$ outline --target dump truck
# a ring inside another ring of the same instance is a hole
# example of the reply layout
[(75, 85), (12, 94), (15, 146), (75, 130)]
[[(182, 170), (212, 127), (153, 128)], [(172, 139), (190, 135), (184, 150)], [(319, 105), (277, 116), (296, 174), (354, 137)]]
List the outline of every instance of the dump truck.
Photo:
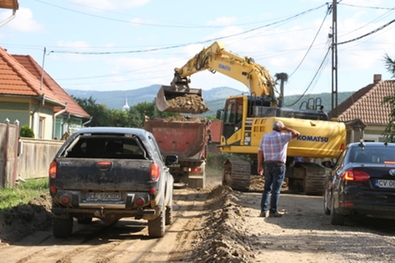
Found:
[(328, 115), (322, 111), (319, 104), (316, 109), (295, 109), (282, 107), (282, 94), (276, 88), (276, 83), (266, 67), (257, 64), (252, 57), (243, 57), (226, 50), (223, 43), (215, 41), (212, 45), (204, 48), (180, 68), (175, 68), (173, 79), (170, 86), (162, 86), (158, 92), (156, 100), (157, 108), (162, 111), (180, 112), (184, 110), (193, 113), (200, 113), (205, 107), (195, 108), (194, 112), (190, 109), (191, 103), (171, 103), (178, 98), (191, 95), (197, 97), (201, 96), (201, 90), (189, 88), (190, 76), (204, 70), (208, 70), (213, 73), (219, 72), (242, 83), (249, 89), (250, 93), (228, 97), (225, 102), (224, 108), (217, 112), (217, 118), (223, 122), (220, 146), (221, 152), (244, 156), (249, 158), (230, 158), (225, 161), (223, 169), (223, 184), (238, 190), (250, 190), (251, 176), (257, 174), (257, 159), (258, 147), (262, 136), (272, 130), (272, 124), (277, 120), (282, 121), (286, 126), (298, 130), (301, 134), (297, 139), (290, 142), (287, 154), (287, 172), (286, 177), (290, 188), (304, 194), (322, 194), (324, 190), (326, 173), (325, 167), (319, 163), (311, 162), (294, 162), (297, 157), (312, 158), (337, 158), (344, 148), (346, 143), (346, 131), (345, 124), (334, 120), (329, 120)]
[(210, 121), (204, 118), (180, 115), (178, 116), (161, 119), (160, 118), (147, 120), (144, 124), (144, 129), (154, 134), (162, 154), (165, 158), (170, 155), (176, 155), (178, 158), (178, 162), (172, 165), (168, 165), (170, 172), (174, 177), (175, 187), (204, 188), (206, 183), (206, 156), (208, 149), (209, 127)]

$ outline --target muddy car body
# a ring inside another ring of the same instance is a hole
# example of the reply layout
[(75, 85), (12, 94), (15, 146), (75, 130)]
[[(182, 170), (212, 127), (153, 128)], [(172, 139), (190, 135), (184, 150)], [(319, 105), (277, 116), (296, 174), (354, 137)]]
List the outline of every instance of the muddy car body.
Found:
[[(153, 134), (142, 129), (130, 128), (100, 127), (83, 128), (70, 136), (56, 154), (49, 170), (49, 178), (50, 192), (53, 202), (52, 212), (54, 216), (53, 227), (53, 234), (57, 237), (65, 237), (71, 235), (74, 217), (81, 223), (88, 223), (94, 218), (98, 218), (107, 223), (113, 223), (124, 217), (131, 217), (148, 220), (148, 229), (150, 237), (160, 237), (164, 235), (165, 225), (171, 223), (173, 184), (174, 180), (161, 154)], [(176, 162), (176, 158), (170, 158)]]

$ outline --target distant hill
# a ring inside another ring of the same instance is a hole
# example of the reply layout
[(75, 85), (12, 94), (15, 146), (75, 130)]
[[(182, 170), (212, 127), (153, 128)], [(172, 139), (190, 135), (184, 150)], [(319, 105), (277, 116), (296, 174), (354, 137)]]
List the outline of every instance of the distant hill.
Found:
[[(153, 102), (159, 89), (162, 85), (152, 85), (147, 87), (137, 89), (129, 90), (96, 91), (92, 90), (80, 90), (64, 89), (68, 94), (81, 99), (86, 98), (92, 97), (97, 103), (107, 105), (111, 109), (121, 109), (125, 104), (126, 98), (129, 106), (133, 106), (139, 103), (144, 102)], [(215, 112), (217, 108), (222, 108), (225, 100), (229, 96), (241, 94), (243, 93), (239, 90), (227, 87), (220, 87), (207, 90), (203, 90), (202, 93), (203, 99), (205, 100), (206, 104), (211, 103), (211, 105), (215, 105)], [(212, 108), (208, 105), (207, 105), (210, 109)]]
[[(146, 102), (153, 102), (161, 85), (157, 84), (142, 88), (130, 90), (115, 90), (109, 91), (79, 90), (65, 89), (68, 94), (81, 99), (91, 97), (98, 103), (107, 105), (111, 109), (121, 109), (125, 104), (126, 98), (129, 106), (133, 106), (139, 103)], [(214, 114), (218, 109), (222, 109), (224, 106), (225, 99), (230, 96), (239, 95), (243, 93), (242, 91), (232, 88), (226, 87), (218, 87), (208, 90), (203, 90), (202, 93), (203, 98), (210, 111), (205, 114)], [(296, 109), (301, 107), (306, 108), (307, 102), (311, 105), (315, 102), (324, 106), (324, 111), (328, 112), (331, 108), (331, 93), (322, 93), (318, 94), (307, 94), (300, 99), (301, 95), (284, 96), (284, 107), (288, 107)], [(353, 92), (342, 92), (338, 94), (338, 104), (339, 104), (353, 94)]]

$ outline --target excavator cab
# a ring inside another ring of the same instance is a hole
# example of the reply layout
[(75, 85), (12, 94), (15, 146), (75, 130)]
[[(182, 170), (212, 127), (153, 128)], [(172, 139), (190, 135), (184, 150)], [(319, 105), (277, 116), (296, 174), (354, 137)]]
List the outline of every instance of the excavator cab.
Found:
[(202, 90), (189, 87), (190, 80), (189, 77), (181, 78), (177, 72), (176, 72), (173, 80), (169, 86), (161, 86), (157, 94), (155, 103), (158, 110), (164, 112), (172, 112), (185, 113), (200, 114), (209, 111), (209, 108), (205, 104), (202, 97)]

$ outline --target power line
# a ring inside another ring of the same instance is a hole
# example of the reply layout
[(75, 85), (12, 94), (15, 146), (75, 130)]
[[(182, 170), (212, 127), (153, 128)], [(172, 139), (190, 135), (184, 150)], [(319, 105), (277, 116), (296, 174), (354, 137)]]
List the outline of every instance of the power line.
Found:
[[(289, 21), (295, 18), (305, 14), (319, 9), (327, 4), (324, 4), (317, 7), (309, 9), (300, 13), (294, 15), (281, 20), (270, 23), (251, 29), (242, 32), (221, 37), (218, 37), (205, 40), (175, 45), (165, 47), (146, 49), (139, 50), (119, 51), (95, 52), (91, 52), (69, 51), (49, 51), (52, 53), (64, 53), (68, 54), (91, 55), (101, 55), (118, 54), (122, 54), (141, 53), (158, 51), (163, 50), (173, 49), (195, 44), (202, 44), (216, 41), (226, 39), (237, 36), (240, 36), (264, 28)], [(38, 1), (40, 0), (35, 0)]]
[(373, 34), (383, 29), (391, 24), (395, 22), (395, 19), (391, 21), (376, 29), (370, 32), (353, 39), (345, 41), (338, 43), (336, 44), (339, 45), (345, 44), (356, 41)]
[(289, 76), (289, 78), (296, 72), (303, 62), (307, 56), (310, 51), (312, 47), (315, 42), (315, 41), (319, 34), (326, 19), (330, 12), (330, 11), (329, 7), (320, 26), (315, 36), (314, 37), (312, 42), (306, 52), (304, 56), (298, 65), (295, 69)]
[(338, 2), (338, 4), (341, 4), (347, 6), (353, 7), (364, 8), (371, 9), (386, 10), (394, 10), (395, 8), (380, 7), (374, 6), (365, 6), (357, 5), (342, 3)]
[(329, 47), (326, 54), (325, 55), (320, 65), (315, 74), (310, 82), (308, 86), (300, 97), (293, 103), (289, 105), (284, 105), (287, 107), (291, 107), (293, 106), (301, 100), (305, 95), (310, 88), (313, 82), (316, 78), (317, 76), (320, 72), (326, 60), (330, 50), (332, 49)]

